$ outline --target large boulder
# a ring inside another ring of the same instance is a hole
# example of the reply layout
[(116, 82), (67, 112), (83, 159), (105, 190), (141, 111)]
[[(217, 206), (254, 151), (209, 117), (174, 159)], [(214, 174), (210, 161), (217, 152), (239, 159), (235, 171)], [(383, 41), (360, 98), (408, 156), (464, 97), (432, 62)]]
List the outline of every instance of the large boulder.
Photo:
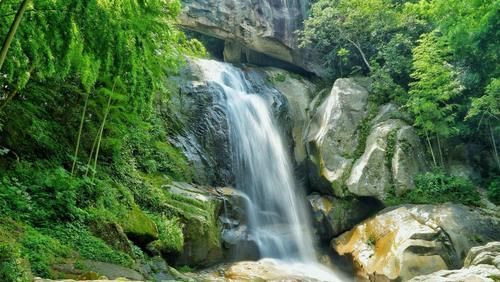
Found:
[[(179, 218), (183, 226), (183, 234), (184, 242), (182, 250), (177, 254), (173, 254), (168, 250), (157, 249), (169, 263), (177, 265), (207, 266), (221, 261), (223, 257), (223, 251), (220, 236), (220, 226), (218, 220), (219, 215), (223, 212), (223, 201), (217, 192), (216, 188), (179, 182), (172, 182), (161, 187), (167, 191), (171, 198), (169, 205), (173, 215)], [(159, 247), (154, 243), (151, 247)]]
[(465, 260), (463, 268), (458, 270), (443, 270), (430, 274), (416, 277), (410, 280), (412, 282), (466, 282), (470, 281), (485, 282), (494, 282), (500, 280), (500, 242), (491, 242), (484, 246), (473, 247), (469, 252)]
[(138, 207), (134, 205), (128, 213), (127, 213), (122, 221), (123, 230), (129, 239), (136, 244), (142, 247), (144, 247), (149, 243), (157, 239), (159, 235), (157, 227), (155, 223)]
[(332, 194), (331, 187), (337, 196), (344, 196), (342, 189), (346, 176), (348, 176), (353, 162), (354, 153), (360, 142), (360, 126), (367, 115), (368, 95), (368, 90), (354, 79), (338, 79), (335, 82), (329, 96), (317, 107), (308, 127), (305, 139), (310, 164), (310, 178), (312, 185), (317, 187), (320, 191)]
[(358, 196), (367, 196), (376, 198), (383, 201), (393, 192), (397, 196), (414, 187), (413, 179), (415, 175), (426, 169), (426, 163), (423, 150), (420, 141), (413, 128), (402, 121), (397, 119), (390, 119), (374, 125), (366, 141), (366, 146), (363, 154), (354, 164), (349, 177), (346, 182), (349, 192)]
[(373, 281), (401, 280), (406, 281), (416, 276), (428, 274), (441, 270), (460, 268), (468, 251), (475, 246), (500, 239), (500, 221), (497, 217), (489, 216), (478, 210), (474, 210), (463, 205), (445, 204), (436, 206), (432, 205), (407, 205), (385, 209), (375, 216), (363, 222), (331, 242), (333, 248), (341, 255), (350, 254), (358, 268), (358, 275)]
[(398, 111), (397, 105), (389, 104), (378, 107), (369, 101), (369, 81), (361, 78), (351, 79), (338, 79), (335, 83), (329, 96), (320, 101), (322, 95), (318, 94), (312, 103), (314, 113), (308, 126), (305, 139), (308, 156), (309, 181), (314, 190), (340, 197), (351, 195), (362, 197), (372, 197), (384, 202), (390, 195), (399, 196), (408, 190), (414, 188), (413, 178), (418, 174), (426, 170), (427, 164), (424, 150), (420, 139), (413, 128), (399, 117), (405, 116)]
[(264, 0), (184, 0), (180, 20), (181, 25), (188, 29), (220, 39), (224, 41), (224, 60), (233, 63), (247, 62), (258, 65), (281, 66), (280, 62), (284, 62), (296, 68), (319, 74), (324, 74), (324, 70), (312, 51), (298, 47), (298, 43), (296, 31), (301, 29), (303, 21), (307, 16), (309, 1), (297, 0), (278, 1)]

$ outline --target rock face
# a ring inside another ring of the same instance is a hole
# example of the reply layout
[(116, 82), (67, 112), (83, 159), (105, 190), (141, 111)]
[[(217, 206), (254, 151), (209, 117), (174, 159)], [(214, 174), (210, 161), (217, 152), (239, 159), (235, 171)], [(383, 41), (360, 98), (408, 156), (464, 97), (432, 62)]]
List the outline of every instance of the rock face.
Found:
[(462, 269), (456, 270), (443, 270), (428, 275), (420, 276), (413, 278), (410, 282), (465, 282), (469, 281), (488, 282), (496, 282), (500, 277), (500, 242), (491, 242), (486, 245), (472, 248), (466, 258)]
[(407, 125), (401, 120), (391, 119), (374, 125), (371, 132), (366, 141), (366, 147), (364, 153), (354, 164), (350, 175), (346, 183), (350, 193), (360, 196), (367, 196), (374, 197), (383, 201), (391, 191), (387, 189), (394, 189), (395, 195), (400, 195), (407, 190), (414, 187), (413, 178), (419, 172), (425, 170), (425, 163), (424, 152), (419, 139), (412, 127)]
[(270, 82), (274, 88), (278, 90), (281, 94), (285, 96), (288, 102), (288, 107), (287, 111), (290, 118), (291, 130), (293, 146), (293, 153), (294, 159), (297, 164), (303, 163), (307, 157), (304, 140), (304, 136), (309, 120), (309, 106), (311, 98), (315, 93), (316, 89), (315, 85), (309, 81), (301, 77), (280, 69), (274, 68), (263, 68), (262, 70), (266, 75), (266, 80)]
[[(194, 179), (196, 183), (214, 186), (233, 186), (234, 182), (232, 167), (232, 155), (229, 140), (229, 126), (227, 120), (227, 110), (224, 103), (225, 94), (222, 88), (212, 82), (204, 80), (197, 60), (191, 60), (188, 66), (175, 81), (179, 87), (179, 95), (172, 96), (172, 101), (179, 115), (181, 131), (170, 141), (182, 150), (187, 158), (193, 165), (196, 172)], [(314, 88), (312, 84), (303, 79), (296, 78), (287, 72), (275, 69), (245, 68), (244, 73), (251, 91), (271, 101), (273, 114), (279, 125), (285, 140), (290, 141), (288, 145), (290, 152), (294, 152), (297, 162), (302, 161), (305, 157), (301, 133), (306, 123), (305, 115), (307, 102), (302, 104), (303, 100), (307, 101)]]
[(331, 92), (319, 105), (315, 107), (313, 116), (307, 130), (306, 141), (309, 164), (309, 178), (312, 186), (321, 192), (341, 197), (351, 195), (374, 198), (383, 201), (391, 194), (399, 195), (414, 187), (413, 177), (427, 168), (426, 160), (421, 142), (413, 128), (400, 119), (394, 118), (400, 115), (396, 106), (389, 104), (381, 106), (378, 110), (368, 102), (369, 93), (366, 86), (370, 82), (360, 79), (338, 79), (335, 83)]
[(407, 205), (386, 209), (374, 217), (366, 220), (349, 231), (332, 241), (332, 247), (340, 254), (350, 254), (353, 258), (361, 276), (372, 281), (402, 280), (406, 281), (416, 276), (428, 274), (437, 271), (462, 267), (463, 260), (470, 249), (484, 242), (496, 241), (500, 239), (500, 222), (498, 218), (482, 215), (479, 211), (470, 209), (461, 205), (446, 204), (441, 206), (425, 205)]
[(322, 196), (318, 194), (313, 194), (306, 197), (311, 207), (313, 216), (313, 223), (319, 237), (324, 240), (328, 240), (350, 229), (360, 222), (381, 209), (383, 207), (376, 201), (374, 201), (367, 198), (355, 199), (340, 199), (329, 196)]
[(224, 259), (257, 259), (259, 254), (256, 250), (256, 246), (247, 232), (245, 210), (246, 196), (231, 187), (213, 187), (177, 182), (161, 186), (177, 201), (172, 206), (175, 216), (179, 218), (183, 225), (184, 246), (180, 253), (165, 249), (156, 241), (149, 245), (149, 252), (160, 253), (170, 264), (179, 266), (186, 265), (207, 267)]
[(281, 1), (267, 0), (184, 0), (182, 12), (180, 18), (181, 25), (189, 29), (224, 40), (224, 57), (225, 61), (233, 63), (247, 62), (259, 65), (269, 65), (273, 58), (277, 61), (272, 65), (279, 65), (278, 60), (304, 70), (318, 74), (323, 74), (324, 70), (320, 66), (311, 51), (298, 48), (296, 31), (301, 29), (303, 20), (307, 17), (307, 12), (309, 4), (309, 0), (285, 0)]
[(192, 265), (207, 266), (222, 260), (223, 253), (220, 235), (218, 218), (223, 209), (223, 202), (215, 188), (195, 185), (179, 182), (174, 182), (162, 187), (168, 191), (178, 201), (173, 208), (177, 208), (178, 212), (175, 215), (179, 217), (184, 226), (183, 230), (184, 242), (183, 250), (178, 254), (162, 253), (169, 263), (176, 265)]

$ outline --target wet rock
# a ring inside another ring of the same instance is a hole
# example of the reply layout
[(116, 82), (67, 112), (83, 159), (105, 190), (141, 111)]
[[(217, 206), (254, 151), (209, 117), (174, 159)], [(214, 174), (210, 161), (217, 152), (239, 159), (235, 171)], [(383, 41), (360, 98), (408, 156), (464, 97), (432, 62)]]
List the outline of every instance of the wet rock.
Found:
[(368, 92), (363, 86), (354, 79), (337, 79), (330, 94), (315, 110), (315, 112), (308, 126), (307, 133), (305, 140), (310, 164), (310, 178), (312, 185), (317, 187), (321, 192), (329, 194), (333, 193), (338, 196), (344, 196), (343, 187), (346, 175), (348, 176), (353, 162), (354, 162), (353, 155), (360, 141), (360, 126), (367, 114)]
[(163, 256), (170, 264), (179, 265), (206, 266), (220, 261), (223, 257), (218, 220), (217, 220), (223, 208), (221, 199), (215, 188), (179, 182), (173, 182), (161, 187), (168, 191), (176, 201), (176, 204), (171, 206), (172, 211), (181, 221), (183, 225), (184, 246), (180, 253), (173, 254), (168, 250), (164, 251), (160, 250)]
[(304, 263), (292, 263), (269, 259), (265, 259), (258, 261), (243, 261), (230, 264), (220, 265), (198, 274), (196, 278), (197, 281), (276, 281), (305, 282), (317, 282), (321, 281), (344, 282), (351, 281), (351, 279), (339, 273), (337, 273), (321, 265), (312, 263), (308, 264)]
[(406, 281), (416, 276), (428, 274), (436, 271), (457, 268), (461, 267), (466, 254), (472, 247), (477, 246), (485, 242), (496, 241), (500, 239), (500, 222), (498, 218), (486, 215), (481, 210), (475, 210), (461, 205), (446, 204), (437, 206), (431, 205), (407, 205), (385, 209), (375, 216), (366, 220), (349, 231), (332, 241), (332, 247), (341, 255), (350, 254), (358, 267), (358, 274), (366, 279), (373, 281), (399, 280)]
[(171, 273), (170, 268), (164, 259), (158, 256), (156, 256), (146, 261), (141, 261), (137, 263), (134, 267), (136, 269), (149, 281), (165, 281), (174, 280), (174, 276)]
[(410, 280), (412, 282), (464, 282), (472, 281), (483, 282), (492, 282), (497, 281), (500, 276), (500, 242), (491, 242), (484, 246), (473, 247), (469, 252), (465, 260), (463, 268), (456, 270), (443, 270), (430, 274), (416, 277)]
[(318, 194), (312, 194), (307, 197), (313, 213), (313, 223), (318, 234), (322, 240), (330, 240), (334, 237), (350, 229), (360, 222), (381, 209), (382, 209), (381, 203), (368, 198), (362, 199), (355, 198), (349, 199), (340, 199), (329, 196), (322, 196)]
[(304, 162), (307, 157), (304, 139), (306, 129), (309, 122), (309, 108), (310, 100), (316, 88), (311, 82), (301, 77), (280, 69), (274, 68), (266, 68), (262, 70), (267, 74), (267, 79), (279, 92), (285, 96), (288, 101), (288, 109), (287, 109), (291, 119), (292, 128), (291, 130), (293, 142), (293, 153), (294, 159), (297, 164)]
[(227, 62), (238, 63), (251, 63), (257, 65), (273, 66), (280, 65), (285, 66), (289, 65), (291, 69), (304, 70), (318, 74), (324, 74), (325, 70), (319, 63), (318, 57), (311, 50), (299, 48), (296, 31), (301, 29), (303, 20), (307, 17), (307, 11), (310, 1), (294, 0), (283, 2), (279, 1), (261, 0), (254, 1), (246, 0), (232, 1), (226, 0), (222, 1), (210, 0), (189, 0), (183, 2), (183, 8), (180, 18), (181, 25), (188, 29), (196, 31), (225, 41), (224, 56)]
[[(228, 113), (225, 104), (226, 95), (221, 87), (203, 78), (200, 60), (192, 59), (189, 63), (187, 68), (183, 71), (181, 76), (171, 80), (179, 86), (179, 94), (172, 97), (172, 107), (176, 109), (180, 130), (170, 141), (177, 147), (181, 149), (195, 170), (194, 181), (199, 184), (215, 186), (234, 186), (234, 177), (232, 169), (233, 156), (229, 142), (229, 125), (227, 119)], [(268, 79), (266, 72), (258, 68), (245, 68), (243, 73), (248, 81), (249, 93), (256, 93), (266, 100), (271, 105), (274, 117), (278, 123), (285, 141), (290, 149), (294, 151), (292, 133), (294, 112), (290, 112), (289, 101), (286, 96), (276, 89)]]

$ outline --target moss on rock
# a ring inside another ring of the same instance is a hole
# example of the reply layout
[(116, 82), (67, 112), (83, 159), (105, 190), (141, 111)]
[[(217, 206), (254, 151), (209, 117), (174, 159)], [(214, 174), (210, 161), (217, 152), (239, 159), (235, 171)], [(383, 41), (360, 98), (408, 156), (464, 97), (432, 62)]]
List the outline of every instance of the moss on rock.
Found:
[(140, 246), (145, 247), (149, 243), (153, 241), (158, 239), (159, 235), (157, 227), (153, 220), (148, 217), (138, 206), (132, 206), (131, 210), (128, 213), (125, 217), (123, 221), (123, 228), (129, 239)]

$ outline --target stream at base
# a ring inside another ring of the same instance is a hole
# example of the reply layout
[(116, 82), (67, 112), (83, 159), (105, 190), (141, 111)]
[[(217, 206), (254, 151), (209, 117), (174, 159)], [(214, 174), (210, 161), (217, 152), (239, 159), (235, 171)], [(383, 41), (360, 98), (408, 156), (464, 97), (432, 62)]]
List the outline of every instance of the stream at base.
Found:
[[(314, 249), (312, 229), (308, 219), (308, 212), (305, 202), (305, 196), (295, 183), (292, 166), (278, 127), (272, 113), (272, 97), (252, 93), (252, 88), (243, 71), (231, 65), (211, 60), (197, 60), (196, 64), (200, 67), (206, 81), (214, 84), (223, 90), (219, 103), (226, 109), (230, 135), (229, 139), (231, 148), (235, 187), (247, 196), (246, 213), (249, 237), (255, 242), (262, 260), (247, 266), (258, 272), (260, 268), (268, 268), (268, 272), (280, 273), (288, 277), (308, 277), (313, 281), (344, 281), (337, 275), (319, 263)], [(241, 262), (233, 265), (228, 270), (238, 266)]]

